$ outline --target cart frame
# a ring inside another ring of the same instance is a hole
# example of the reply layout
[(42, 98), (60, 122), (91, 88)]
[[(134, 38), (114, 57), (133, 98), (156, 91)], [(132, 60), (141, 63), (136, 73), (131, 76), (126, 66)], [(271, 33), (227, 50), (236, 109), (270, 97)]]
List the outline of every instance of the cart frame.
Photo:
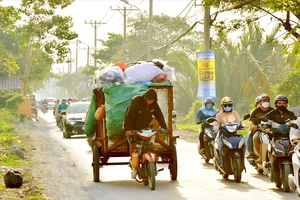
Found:
[[(100, 168), (106, 165), (129, 165), (129, 159), (128, 162), (109, 162), (109, 157), (130, 157), (129, 152), (129, 146), (128, 141), (126, 135), (120, 136), (120, 140), (113, 144), (114, 145), (109, 146), (109, 139), (107, 133), (105, 117), (104, 116), (103, 120), (98, 121), (96, 128), (96, 137), (92, 138), (93, 161), (92, 165), (94, 174), (94, 182), (99, 182), (100, 174)], [(168, 129), (165, 137), (168, 137), (168, 144), (159, 137), (155, 137), (155, 142), (162, 146), (157, 151), (153, 151), (162, 159), (157, 161), (158, 164), (169, 164), (171, 180), (177, 180), (177, 164), (176, 139), (180, 136), (173, 136), (173, 123), (172, 112), (174, 108), (173, 99), (173, 86), (150, 86), (148, 87), (157, 90), (163, 89), (167, 91), (167, 106), (167, 118), (166, 122)], [(96, 106), (98, 107), (105, 104), (105, 97), (101, 87), (95, 94), (96, 96)], [(122, 146), (124, 150), (125, 145), (127, 150), (119, 151), (117, 150)]]

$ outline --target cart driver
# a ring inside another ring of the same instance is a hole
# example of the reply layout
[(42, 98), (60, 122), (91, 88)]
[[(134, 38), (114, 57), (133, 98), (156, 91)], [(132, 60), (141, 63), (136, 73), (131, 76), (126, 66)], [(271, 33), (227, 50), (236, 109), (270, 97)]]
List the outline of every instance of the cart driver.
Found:
[[(161, 132), (166, 132), (167, 128), (162, 112), (157, 102), (157, 94), (154, 89), (150, 88), (142, 95), (134, 96), (131, 101), (128, 107), (124, 118), (124, 122), (123, 127), (126, 132), (126, 135), (132, 135), (132, 130), (140, 130), (145, 129), (150, 127), (153, 128), (161, 128)], [(135, 141), (130, 142), (129, 150), (130, 156), (131, 156), (135, 149)]]

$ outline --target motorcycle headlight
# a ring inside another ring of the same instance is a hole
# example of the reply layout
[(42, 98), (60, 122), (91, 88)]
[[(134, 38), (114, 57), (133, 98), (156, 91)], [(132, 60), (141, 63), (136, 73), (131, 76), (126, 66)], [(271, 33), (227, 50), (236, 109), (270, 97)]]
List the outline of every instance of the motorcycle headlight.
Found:
[(233, 125), (235, 126), (225, 126), (228, 131), (232, 133), (237, 131), (237, 125)]
[(286, 156), (284, 151), (282, 150), (281, 150), (274, 148), (274, 152), (273, 153), (275, 156), (282, 157)]
[(239, 143), (238, 148), (241, 148), (245, 142), (244, 138), (242, 137)]
[(230, 149), (234, 149), (233, 148), (230, 142), (223, 138), (222, 137), (223, 144), (224, 144), (230, 148)]

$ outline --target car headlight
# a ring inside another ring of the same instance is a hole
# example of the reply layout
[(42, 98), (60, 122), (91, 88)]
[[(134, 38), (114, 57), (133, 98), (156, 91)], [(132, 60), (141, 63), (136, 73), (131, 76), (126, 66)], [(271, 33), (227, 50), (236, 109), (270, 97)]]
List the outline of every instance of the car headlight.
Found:
[(75, 123), (75, 121), (73, 120), (69, 120), (68, 119), (67, 124), (72, 125), (76, 124)]
[(227, 146), (231, 149), (233, 149), (233, 147), (230, 142), (223, 138), (222, 139), (223, 143), (227, 145), (225, 146)]

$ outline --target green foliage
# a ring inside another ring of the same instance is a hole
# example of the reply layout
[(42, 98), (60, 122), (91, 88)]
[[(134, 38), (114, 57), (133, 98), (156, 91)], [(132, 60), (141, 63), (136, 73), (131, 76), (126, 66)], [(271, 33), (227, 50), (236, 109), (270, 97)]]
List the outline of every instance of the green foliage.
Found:
[(63, 9), (70, 5), (74, 0), (56, 0), (34, 1), (23, 0), (19, 11), (22, 16), (22, 23), (18, 28), (18, 32), (20, 35), (20, 47), (25, 56), (24, 56), (21, 67), (24, 91), (24, 95), (28, 93), (31, 84), (35, 81), (40, 81), (46, 78), (51, 69), (51, 65), (55, 62), (60, 63), (66, 60), (69, 49), (68, 50), (69, 41), (77, 38), (78, 34), (70, 30), (73, 25), (72, 18), (69, 16), (62, 16), (55, 14), (59, 9)]
[[(202, 107), (202, 100), (200, 99), (198, 99), (194, 101), (191, 107), (190, 107), (187, 115), (183, 117), (178, 117), (180, 118), (176, 119), (176, 123), (181, 124), (188, 124), (188, 125), (192, 124), (196, 124), (196, 116), (198, 112)], [(197, 126), (199, 126), (198, 124)]]
[(23, 95), (20, 94), (16, 92), (8, 90), (0, 90), (0, 108), (6, 108), (13, 112), (16, 111), (17, 107), (17, 106), (22, 100)]
[(180, 130), (184, 130), (194, 132), (198, 137), (198, 133), (200, 126), (201, 125), (196, 124), (182, 123), (176, 122), (176, 129)]
[(12, 155), (4, 156), (6, 155), (0, 155), (0, 165), (10, 166), (12, 167), (16, 167), (21, 165), (24, 166), (24, 165), (26, 166), (30, 164), (30, 162), (20, 159), (18, 156)]
[(273, 85), (279, 82), (280, 77), (288, 72), (290, 68), (286, 61), (285, 56), (282, 55), (282, 47), (275, 37), (275, 36), (279, 29), (275, 29), (269, 35), (263, 36), (262, 32), (259, 28), (257, 24), (249, 24), (245, 29), (243, 34), (238, 41), (238, 46), (224, 34), (219, 34), (215, 45), (217, 61), (216, 59), (217, 82), (217, 98), (216, 102), (220, 102), (221, 98), (228, 96), (233, 99), (234, 107), (241, 115), (249, 112), (254, 101), (255, 97), (263, 93), (268, 93), (271, 97), (274, 96), (272, 88)]
[[(12, 130), (16, 127), (11, 123), (15, 121), (16, 116), (12, 111), (6, 108), (0, 108), (0, 133), (3, 132), (7, 132)], [(1, 142), (1, 137), (0, 139), (0, 144)]]
[(2, 145), (7, 141), (12, 141), (13, 139), (13, 138), (12, 134), (8, 133), (1, 133), (0, 136), (0, 144), (2, 144)]

